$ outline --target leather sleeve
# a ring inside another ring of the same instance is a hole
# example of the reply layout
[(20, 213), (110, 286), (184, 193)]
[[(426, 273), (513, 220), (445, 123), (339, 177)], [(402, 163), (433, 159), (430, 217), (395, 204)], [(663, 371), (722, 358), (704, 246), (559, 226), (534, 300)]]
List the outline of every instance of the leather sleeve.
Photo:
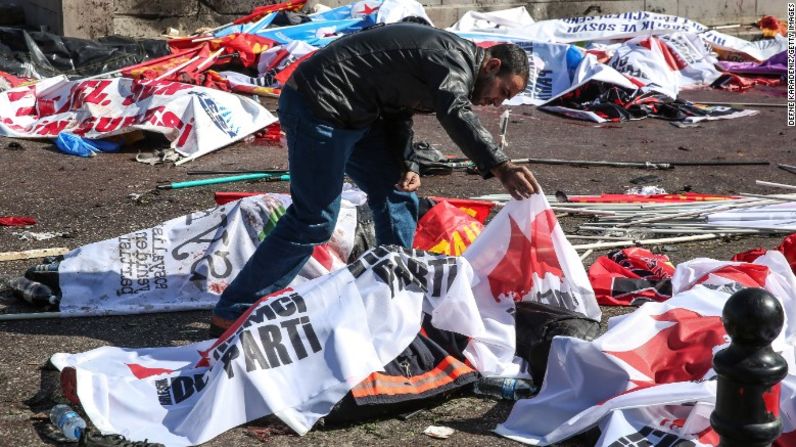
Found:
[(437, 118), (455, 144), (459, 146), (463, 153), (474, 162), (479, 171), (484, 178), (491, 177), (490, 169), (510, 159), (497, 145), (490, 134), (482, 125), (476, 115), (472, 110), (472, 104), (469, 98), (471, 86), (474, 82), (473, 68), (467, 66), (466, 59), (460, 52), (454, 51), (447, 54), (447, 63), (443, 65), (434, 64), (433, 70), (441, 72), (437, 74), (441, 80), (434, 98), (434, 105)]
[(413, 147), (413, 139), (414, 135), (413, 128), (413, 121), (411, 113), (401, 113), (399, 114), (387, 114), (383, 115), (385, 133), (392, 150), (396, 154), (400, 156), (402, 164), (406, 171), (411, 171), (419, 173), (419, 164), (416, 159)]

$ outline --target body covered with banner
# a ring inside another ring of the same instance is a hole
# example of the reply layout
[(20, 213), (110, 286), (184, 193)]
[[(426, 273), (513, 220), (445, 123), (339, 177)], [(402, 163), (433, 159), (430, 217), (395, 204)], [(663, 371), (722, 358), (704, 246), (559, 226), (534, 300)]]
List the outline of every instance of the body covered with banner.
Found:
[[(59, 285), (62, 293), (60, 312), (76, 314), (140, 313), (212, 308), (227, 285), (232, 281), (265, 236), (270, 232), (291, 202), (287, 194), (267, 194), (248, 197), (214, 208), (170, 220), (159, 225), (81, 247), (70, 252), (58, 266)], [(345, 266), (353, 249), (357, 227), (357, 205), (364, 203), (364, 194), (357, 190), (344, 191), (340, 214), (331, 242), (318, 247), (293, 284), (322, 275)]]
[(463, 352), (482, 374), (489, 376), (517, 376), (523, 374), (527, 365), (516, 356), (515, 302), (530, 301), (567, 309), (596, 320), (601, 319), (601, 312), (585, 270), (577, 254), (567, 239), (544, 195), (540, 192), (521, 202), (511, 201), (500, 211), (463, 255), (472, 265), (478, 279), (474, 291), (487, 332), (484, 338), (471, 341)]
[(62, 76), (43, 80), (36, 84), (0, 92), (0, 135), (29, 138), (56, 138), (60, 132), (69, 132), (85, 138), (98, 138), (121, 134), (137, 129), (161, 133), (171, 141), (171, 146), (184, 157), (195, 158), (236, 141), (276, 121), (274, 116), (253, 100), (217, 90), (169, 81), (136, 81), (127, 78), (75, 81), (69, 81)]
[(202, 443), (235, 426), (272, 413), (303, 435), (357, 384), (353, 398), (369, 400), (369, 389), (382, 380), (416, 385), (413, 393), (422, 393), (433, 383), (407, 381), (398, 376), (373, 375), (403, 352), (418, 335), (424, 314), (434, 329), (466, 336), (462, 355), (470, 366), (448, 362), (445, 352), (438, 355), (443, 361), (427, 377), (445, 376), (453, 381), (474, 369), (485, 375), (527, 375), (527, 365), (515, 358), (516, 345), (513, 314), (516, 300), (540, 302), (599, 317), (599, 310), (581, 262), (563, 234), (542, 194), (535, 194), (531, 199), (507, 204), (462, 257), (432, 255), (421, 251), (382, 247), (369, 251), (344, 268), (261, 299), (217, 340), (180, 347), (139, 349), (101, 348), (81, 354), (56, 354), (52, 360), (59, 369), (70, 367), (76, 370), (77, 396), (93, 423), (104, 433), (120, 433), (131, 439), (148, 439), (173, 445)]
[(435, 327), (478, 339), (485, 333), (471, 287), (472, 271), (466, 259), (424, 254), (420, 252), (379, 248), (367, 253), (347, 268), (260, 299), (221, 338), (186, 346), (134, 350), (106, 347), (76, 355), (58, 354), (51, 360), (60, 368), (75, 367), (78, 395), (90, 420), (104, 433), (119, 433), (130, 439), (147, 439), (169, 445), (191, 445), (203, 443), (233, 427), (273, 413), (298, 433), (303, 435), (355, 385), (399, 355), (419, 333), (423, 311), (429, 314)]
[(796, 279), (782, 253), (770, 251), (753, 263), (731, 262), (697, 259), (678, 266), (672, 281), (674, 296), (664, 303), (647, 303), (633, 313), (611, 319), (606, 333), (591, 343), (560, 336), (553, 341), (543, 388), (537, 397), (517, 402), (507, 421), (496, 428), (499, 434), (532, 445), (548, 445), (562, 441), (595, 426), (599, 426), (602, 434), (596, 445), (602, 447), (639, 446), (718, 446), (718, 437), (708, 422), (716, 396), (716, 375), (711, 365), (714, 354), (728, 345), (729, 340), (721, 321), (722, 308), (733, 293), (747, 287), (761, 287), (773, 294), (780, 302), (785, 312), (785, 327), (773, 344), (774, 350), (781, 353), (789, 364), (789, 374), (774, 392), (778, 399), (785, 431), (776, 444), (781, 447), (796, 446), (796, 364), (793, 359), (796, 342)]

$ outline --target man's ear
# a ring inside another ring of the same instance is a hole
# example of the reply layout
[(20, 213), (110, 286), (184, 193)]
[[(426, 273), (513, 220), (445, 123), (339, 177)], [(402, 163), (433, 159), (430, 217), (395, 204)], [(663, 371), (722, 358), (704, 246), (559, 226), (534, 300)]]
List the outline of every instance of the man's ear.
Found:
[(486, 61), (485, 68), (485, 72), (488, 74), (492, 74), (497, 75), (503, 62), (497, 58), (491, 57)]

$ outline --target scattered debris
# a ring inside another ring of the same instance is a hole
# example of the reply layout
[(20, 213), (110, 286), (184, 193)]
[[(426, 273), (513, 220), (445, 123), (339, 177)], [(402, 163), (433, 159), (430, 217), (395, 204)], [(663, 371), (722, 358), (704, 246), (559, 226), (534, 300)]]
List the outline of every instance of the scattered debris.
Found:
[(139, 152), (136, 156), (135, 160), (140, 163), (154, 165), (169, 162), (175, 162), (180, 159), (180, 155), (172, 148), (166, 148), (162, 149), (155, 149), (152, 153), (148, 154)]
[(38, 232), (24, 231), (22, 232), (12, 232), (12, 235), (16, 236), (20, 239), (26, 241), (39, 241), (51, 239), (58, 237), (68, 238), (70, 234), (63, 232)]
[(426, 428), (423, 432), (423, 434), (436, 439), (447, 439), (455, 433), (455, 430), (449, 427), (443, 426), (437, 426), (431, 425)]

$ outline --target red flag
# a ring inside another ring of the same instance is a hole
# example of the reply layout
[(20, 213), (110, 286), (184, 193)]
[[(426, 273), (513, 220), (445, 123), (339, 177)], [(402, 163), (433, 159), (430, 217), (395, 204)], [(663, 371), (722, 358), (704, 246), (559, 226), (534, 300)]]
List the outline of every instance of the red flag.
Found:
[(539, 213), (533, 218), (530, 231), (531, 239), (529, 240), (525, 233), (509, 215), (511, 233), (509, 246), (503, 258), (488, 275), (488, 279), (493, 297), (497, 300), (502, 295), (511, 297), (516, 301), (520, 301), (533, 287), (533, 274), (543, 277), (547, 272), (562, 278), (563, 272), (552, 242), (552, 232), (557, 223), (554, 213), (551, 208)]
[(659, 315), (651, 316), (654, 320), (673, 324), (657, 332), (654, 337), (635, 349), (619, 352), (606, 351), (605, 353), (620, 359), (648, 377), (648, 382), (632, 381), (638, 386), (646, 386), (684, 381), (701, 380), (712, 366), (712, 349), (725, 343), (724, 337), (726, 333), (720, 317), (702, 315), (694, 311), (682, 308), (676, 308)]
[(667, 256), (654, 254), (647, 249), (636, 247), (614, 251), (605, 256), (601, 256), (593, 263), (588, 272), (590, 280), (599, 304), (625, 306), (634, 305), (637, 299), (663, 301), (671, 297), (672, 290), (670, 281), (675, 269)]
[(294, 11), (300, 10), (306, 4), (306, 0), (291, 0), (271, 5), (265, 5), (256, 7), (247, 15), (234, 20), (232, 24), (239, 24), (248, 23), (259, 20), (267, 14), (283, 10)]
[(433, 207), (419, 220), (413, 246), (418, 249), (454, 256), (460, 256), (482, 231), (483, 225), (474, 218), (447, 201), (442, 201)]

